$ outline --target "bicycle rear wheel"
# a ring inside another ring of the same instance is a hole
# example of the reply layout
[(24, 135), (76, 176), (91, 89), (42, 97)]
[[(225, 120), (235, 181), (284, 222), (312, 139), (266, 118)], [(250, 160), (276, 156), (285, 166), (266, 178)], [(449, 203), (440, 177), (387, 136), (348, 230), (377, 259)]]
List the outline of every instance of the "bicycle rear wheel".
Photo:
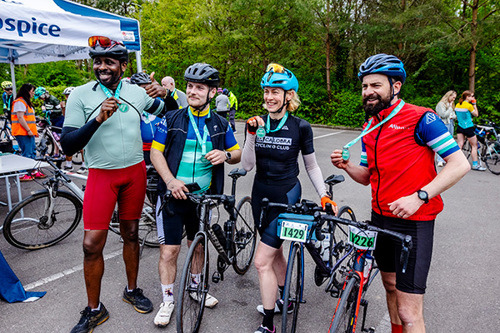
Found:
[[(177, 332), (184, 333), (195, 333), (199, 331), (203, 314), (205, 302), (205, 298), (208, 292), (208, 277), (209, 267), (207, 241), (205, 234), (199, 234), (192, 243), (189, 249), (184, 265), (181, 277), (178, 297), (177, 302), (176, 318), (177, 324)], [(201, 277), (198, 285), (192, 285), (192, 279), (191, 272), (201, 272)], [(197, 256), (195, 256), (196, 251), (199, 251)]]
[(234, 258), (233, 267), (236, 273), (242, 275), (247, 272), (253, 259), (254, 253), (255, 251), (257, 234), (252, 212), (251, 199), (248, 195), (240, 200), (236, 207), (236, 212), (237, 214), (233, 232), (233, 242), (236, 253)]
[(303, 277), (302, 246), (296, 242), (290, 250), (289, 261), (287, 265), (287, 271), (285, 281), (283, 301), (282, 322), (282, 333), (295, 332), (297, 331), (298, 315), (301, 297), (301, 291), (303, 284)]
[[(150, 204), (145, 203), (139, 222), (138, 229), (138, 233), (139, 243), (142, 245), (146, 245), (150, 247), (159, 247), (159, 243), (157, 231), (156, 221), (154, 215), (154, 208), (149, 205)], [(114, 210), (112, 218), (109, 226), (109, 230), (116, 234), (121, 236), (120, 227), (120, 223), (118, 217), (118, 211)]]
[(57, 191), (55, 197), (51, 197), (50, 192), (46, 190), (34, 194), (28, 197), (18, 204), (10, 211), (5, 220), (3, 228), (3, 232), (6, 239), (11, 245), (22, 249), (33, 250), (45, 248), (54, 245), (69, 236), (77, 227), (82, 217), (82, 203), (71, 193), (63, 191)]
[(359, 287), (357, 283), (357, 279), (351, 278), (347, 283), (338, 301), (334, 316), (328, 332), (331, 333), (354, 333), (356, 326), (356, 317), (358, 305), (357, 300), (358, 299)]
[(462, 151), (469, 162), (472, 163), (471, 150), (471, 146), (468, 140), (466, 138), (465, 141), (462, 147)]
[(486, 165), (488, 169), (491, 172), (496, 175), (500, 175), (500, 143), (496, 142), (497, 141), (491, 142), (491, 140), (488, 144), (487, 152), (486, 152), (484, 157)]

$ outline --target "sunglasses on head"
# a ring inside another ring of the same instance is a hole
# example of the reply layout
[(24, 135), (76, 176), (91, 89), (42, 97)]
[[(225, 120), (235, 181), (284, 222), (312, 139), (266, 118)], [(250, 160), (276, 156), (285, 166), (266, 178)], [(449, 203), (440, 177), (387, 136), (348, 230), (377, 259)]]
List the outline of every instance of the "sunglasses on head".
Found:
[(287, 74), (290, 78), (291, 77), (290, 72), (283, 66), (279, 64), (275, 63), (272, 63), (268, 65), (266, 69), (266, 73), (271, 73), (268, 77), (267, 79), (268, 83), (271, 79), (273, 73)]
[(94, 47), (98, 44), (102, 47), (106, 48), (115, 46), (116, 45), (121, 45), (123, 46), (124, 44), (120, 42), (112, 40), (110, 38), (102, 36), (92, 36), (88, 38), (88, 43), (90, 47)]
[(14, 89), (12, 88), (5, 88), (6, 91), (11, 91)]

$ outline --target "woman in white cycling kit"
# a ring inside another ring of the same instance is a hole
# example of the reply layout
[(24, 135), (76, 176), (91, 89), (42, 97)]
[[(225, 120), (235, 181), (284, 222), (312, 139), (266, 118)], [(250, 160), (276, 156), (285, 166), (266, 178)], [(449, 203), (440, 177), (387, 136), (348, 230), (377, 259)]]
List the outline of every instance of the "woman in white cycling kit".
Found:
[[(246, 139), (242, 155), (242, 165), (248, 172), (256, 165), (256, 172), (252, 192), (252, 204), (254, 220), (257, 225), (261, 239), (257, 249), (255, 264), (259, 277), (260, 289), (263, 305), (258, 305), (257, 310), (265, 316), (256, 333), (276, 332), (273, 322), (274, 313), (281, 312), (283, 306), (282, 295), (285, 279), (287, 265), (282, 246), (283, 241), (277, 235), (277, 217), (279, 213), (270, 209), (260, 222), (261, 202), (265, 196), (271, 202), (293, 204), (300, 200), (301, 186), (297, 177), (299, 173), (298, 156), (301, 151), (307, 172), (324, 206), (328, 202), (334, 204), (327, 195), (321, 171), (317, 163), (314, 151), (312, 129), (308, 122), (289, 114), (299, 108), (300, 100), (297, 94), (299, 84), (294, 74), (289, 70), (278, 64), (270, 64), (261, 81), (261, 86), (264, 90), (264, 107), (269, 114), (250, 118), (247, 122)], [(280, 292), (280, 298), (276, 301), (278, 287)]]

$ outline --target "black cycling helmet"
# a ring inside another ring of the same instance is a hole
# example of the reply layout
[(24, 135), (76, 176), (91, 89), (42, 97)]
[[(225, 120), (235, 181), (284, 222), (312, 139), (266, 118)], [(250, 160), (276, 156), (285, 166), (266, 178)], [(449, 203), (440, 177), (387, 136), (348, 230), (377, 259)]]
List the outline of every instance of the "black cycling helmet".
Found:
[(360, 66), (358, 76), (359, 79), (362, 80), (364, 76), (371, 74), (382, 74), (401, 82), (404, 83), (406, 79), (406, 72), (404, 68), (404, 65), (400, 59), (392, 55), (382, 54), (373, 55), (366, 59), (364, 63)]
[(138, 73), (133, 74), (130, 79), (130, 83), (133, 84), (139, 85), (146, 84), (151, 84), (152, 82), (149, 75), (146, 73), (142, 72), (138, 72)]
[(215, 68), (208, 64), (204, 63), (195, 63), (187, 68), (184, 75), (184, 79), (189, 82), (202, 83), (212, 87), (217, 87), (220, 82), (219, 72)]
[(128, 52), (124, 45), (118, 42), (115, 43), (108, 47), (103, 47), (98, 44), (90, 48), (89, 54), (92, 59), (96, 57), (107, 57), (115, 59), (121, 62), (128, 62)]

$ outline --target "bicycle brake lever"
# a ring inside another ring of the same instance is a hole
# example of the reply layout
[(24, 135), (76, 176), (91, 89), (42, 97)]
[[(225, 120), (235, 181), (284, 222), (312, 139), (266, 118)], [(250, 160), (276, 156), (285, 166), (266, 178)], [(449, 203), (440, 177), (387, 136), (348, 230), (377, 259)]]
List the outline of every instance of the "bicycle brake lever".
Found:
[(400, 262), (402, 265), (402, 273), (405, 273), (406, 271), (407, 266), (409, 257), (409, 252), (412, 247), (412, 243), (411, 236), (407, 235), (404, 240), (402, 244), (402, 250), (400, 258)]

